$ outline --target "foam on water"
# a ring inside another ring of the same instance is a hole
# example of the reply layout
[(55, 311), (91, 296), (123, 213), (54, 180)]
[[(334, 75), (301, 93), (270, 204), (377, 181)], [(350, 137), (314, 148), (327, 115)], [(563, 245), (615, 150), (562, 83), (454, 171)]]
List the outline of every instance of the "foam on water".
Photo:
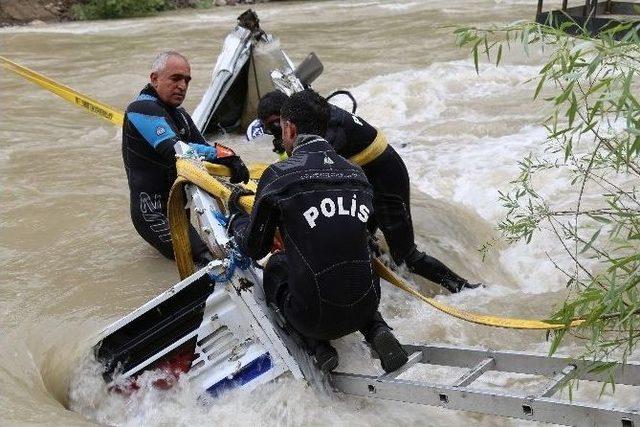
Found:
[[(471, 61), (453, 61), (434, 64), (424, 69), (410, 70), (374, 78), (351, 90), (358, 100), (365, 100), (358, 112), (369, 121), (382, 127), (407, 164), (413, 184), (420, 191), (432, 197), (462, 206), (478, 215), (491, 224), (496, 224), (506, 212), (499, 202), (499, 191), (509, 191), (509, 182), (518, 175), (517, 161), (530, 153), (540, 154), (547, 131), (538, 123), (542, 118), (542, 111), (523, 107), (519, 103), (530, 105), (533, 85), (529, 80), (538, 73), (539, 65), (504, 65), (498, 68), (485, 66), (478, 76)], [(546, 258), (548, 235), (543, 233), (529, 245), (517, 245), (504, 249), (498, 254), (503, 269), (517, 279), (517, 289), (528, 293), (541, 293), (563, 289), (563, 280), (559, 273)], [(561, 198), (568, 185), (568, 178), (551, 171), (545, 174), (540, 186), (546, 196), (555, 199)], [(491, 287), (498, 294), (511, 287), (500, 289)], [(554, 255), (562, 256), (558, 250)]]
[[(0, 296), (1, 327), (10, 329), (10, 336), (0, 336), (0, 407), (3, 417), (21, 425), (87, 425), (81, 416), (65, 409), (68, 388), (70, 407), (91, 420), (114, 425), (390, 425), (521, 425), (516, 421), (412, 405), (321, 394), (287, 377), (252, 392), (233, 391), (210, 405), (203, 405), (185, 380), (174, 389), (160, 392), (148, 386), (130, 399), (107, 393), (98, 368), (86, 359), (100, 329), (166, 289), (175, 277), (175, 267), (157, 254), (136, 235), (127, 213), (128, 193), (119, 151), (119, 134), (82, 112), (65, 114), (54, 109), (59, 101), (5, 75), (1, 76), (7, 99), (8, 120), (20, 131), (2, 128), (14, 148), (1, 148), (3, 182), (8, 187), (3, 224), (16, 240), (3, 242), (2, 259), (9, 289)], [(497, 190), (506, 190), (517, 169), (513, 162), (539, 147), (544, 138), (541, 106), (530, 101), (534, 85), (525, 82), (539, 71), (535, 61), (482, 67), (478, 77), (470, 59), (459, 61), (449, 33), (433, 31), (407, 49), (419, 57), (409, 58), (402, 42), (410, 12), (422, 24), (451, 11), (449, 18), (461, 23), (515, 20), (514, 10), (531, 14), (536, 0), (449, 0), (384, 2), (363, 0), (356, 2), (278, 2), (256, 6), (266, 27), (282, 25), (278, 35), (291, 38), (292, 56), (304, 57), (311, 45), (329, 63), (350, 71), (341, 76), (337, 70), (324, 76), (339, 86), (365, 81), (352, 89), (360, 105), (359, 114), (384, 131), (405, 160), (412, 179), (413, 215), (418, 245), (467, 277), (490, 284), (485, 288), (436, 298), (471, 311), (532, 318), (546, 316), (564, 283), (545, 256), (547, 234), (540, 234), (531, 244), (500, 247), (483, 263), (475, 248), (496, 235), (492, 228), (504, 212), (497, 201)], [(211, 30), (223, 34), (241, 10), (236, 8), (218, 8), (208, 12), (190, 11), (144, 19), (0, 29), (15, 44), (11, 55), (74, 86), (122, 107), (141, 86), (149, 50), (148, 34), (161, 34), (166, 42), (191, 49), (203, 64), (220, 43), (217, 35), (212, 42)], [(549, 349), (543, 333), (491, 329), (447, 317), (390, 285), (384, 285), (380, 310), (403, 342), (432, 343), (545, 352)], [(358, 333), (335, 342), (341, 357), (340, 370), (381, 373), (378, 362), (371, 359)], [(349, 56), (372, 49), (369, 35), (381, 29), (390, 31), (374, 45), (394, 73), (365, 79), (386, 69), (367, 59), (364, 63)], [(269, 143), (238, 146), (238, 153), (250, 162), (273, 159)], [(541, 184), (546, 195), (561, 202), (567, 178), (550, 173)], [(294, 23), (308, 22), (310, 16), (328, 32), (304, 31), (304, 39)], [(46, 55), (54, 48), (64, 62), (72, 63), (81, 55), (84, 68), (60, 66), (61, 59)], [(47, 114), (56, 117), (55, 126), (41, 126), (39, 112), (48, 105)], [(189, 101), (194, 103), (205, 84), (195, 79)], [(352, 33), (343, 30), (357, 19), (363, 30)], [(77, 364), (71, 353), (80, 355), (81, 369), (69, 374)], [(120, 60), (107, 45), (126, 51)], [(436, 286), (420, 283), (422, 291), (433, 292)], [(36, 161), (39, 167), (30, 175), (24, 174)], [(148, 385), (156, 374), (150, 373), (144, 379)], [(508, 8), (508, 4), (522, 4), (528, 7)], [(91, 166), (92, 174), (80, 174)]]

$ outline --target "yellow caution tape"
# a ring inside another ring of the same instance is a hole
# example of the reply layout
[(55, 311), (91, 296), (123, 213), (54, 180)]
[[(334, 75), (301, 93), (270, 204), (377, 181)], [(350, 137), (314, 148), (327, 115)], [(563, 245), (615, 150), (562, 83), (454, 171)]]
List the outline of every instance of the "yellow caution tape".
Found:
[(123, 113), (108, 105), (93, 99), (36, 72), (18, 64), (4, 57), (0, 56), (0, 63), (4, 68), (13, 72), (35, 83), (75, 105), (85, 109), (90, 112), (118, 126), (122, 126), (123, 120)]

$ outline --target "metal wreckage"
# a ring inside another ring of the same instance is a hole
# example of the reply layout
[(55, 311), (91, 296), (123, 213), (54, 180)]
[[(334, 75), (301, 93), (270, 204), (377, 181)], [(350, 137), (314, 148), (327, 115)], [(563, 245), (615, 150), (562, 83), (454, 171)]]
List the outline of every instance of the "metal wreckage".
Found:
[[(640, 408), (614, 408), (599, 404), (587, 404), (553, 397), (569, 380), (606, 381), (611, 379), (589, 369), (590, 361), (506, 351), (495, 351), (439, 345), (405, 345), (410, 361), (398, 371), (382, 375), (334, 372), (324, 377), (315, 367), (312, 359), (281, 316), (266, 304), (261, 285), (262, 273), (260, 265), (242, 256), (225, 230), (225, 203), (233, 186), (213, 174), (212, 166), (204, 164), (185, 144), (181, 144), (177, 163), (180, 185), (169, 208), (177, 260), (182, 280), (155, 298), (105, 329), (94, 349), (97, 360), (104, 365), (104, 379), (111, 389), (135, 393), (136, 378), (144, 372), (154, 370), (163, 373), (163, 379), (156, 382), (157, 387), (168, 387), (180, 377), (186, 377), (198, 390), (215, 396), (230, 389), (252, 389), (287, 374), (316, 387), (336, 392), (376, 399), (386, 399), (558, 424), (640, 426)], [(290, 95), (311, 84), (323, 70), (320, 61), (312, 54), (296, 68), (274, 37), (261, 29), (255, 12), (247, 11), (238, 18), (238, 24), (226, 37), (213, 71), (211, 83), (193, 115), (194, 121), (204, 135), (244, 128), (255, 118), (257, 104), (261, 95), (276, 88)], [(525, 394), (507, 389), (499, 391), (485, 389), (473, 382), (489, 371), (534, 375), (548, 377), (548, 385)], [(448, 314), (485, 325), (507, 327), (517, 319), (491, 318), (461, 311), (420, 295), (376, 260), (376, 269), (386, 281), (400, 287)], [(411, 369), (419, 364), (438, 365), (467, 370), (462, 376), (446, 382), (430, 382), (411, 379)], [(191, 262), (186, 227), (190, 221), (194, 225), (216, 259), (197, 271)], [(616, 365), (615, 383), (640, 387), (640, 364)], [(551, 329), (558, 326), (539, 322), (537, 329)], [(251, 209), (251, 197), (240, 199), (246, 209)], [(252, 168), (252, 179), (259, 176), (260, 168)], [(185, 205), (189, 208), (191, 218), (186, 218)], [(633, 388), (640, 396), (640, 388)]]

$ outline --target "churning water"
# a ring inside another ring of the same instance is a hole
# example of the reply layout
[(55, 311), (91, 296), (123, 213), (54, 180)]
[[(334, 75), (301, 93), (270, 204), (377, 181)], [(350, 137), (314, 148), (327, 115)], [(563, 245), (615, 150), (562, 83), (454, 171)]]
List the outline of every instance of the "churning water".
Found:
[[(129, 221), (127, 188), (120, 152), (120, 130), (71, 106), (20, 78), (2, 71), (0, 78), (0, 179), (2, 191), (0, 253), (0, 425), (81, 426), (97, 423), (124, 425), (390, 425), (517, 425), (530, 423), (420, 406), (319, 394), (288, 377), (250, 393), (234, 392), (205, 407), (186, 383), (164, 393), (150, 388), (129, 399), (107, 395), (89, 353), (101, 329), (167, 288), (177, 280), (176, 269), (138, 237)], [(527, 81), (537, 73), (542, 58), (527, 58), (514, 49), (499, 68), (484, 64), (478, 77), (466, 52), (455, 48), (451, 24), (486, 26), (534, 17), (535, 0), (457, 0), (401, 1), (364, 0), (358, 1), (280, 2), (255, 6), (264, 29), (279, 36), (283, 47), (297, 63), (312, 50), (324, 61), (325, 73), (314, 86), (322, 93), (348, 87), (360, 102), (359, 114), (384, 131), (406, 161), (412, 180), (412, 206), (418, 245), (467, 278), (487, 283), (489, 287), (441, 298), (449, 303), (482, 312), (537, 318), (546, 316), (563, 297), (564, 282), (546, 258), (545, 251), (558, 254), (543, 237), (525, 246), (500, 247), (483, 262), (477, 248), (495, 236), (494, 225), (504, 212), (497, 199), (517, 170), (516, 160), (539, 148), (544, 138), (542, 104), (531, 102), (533, 87)], [(123, 110), (144, 84), (155, 52), (169, 47), (179, 50), (192, 60), (193, 80), (185, 107), (191, 112), (208, 84), (224, 34), (232, 28), (241, 9), (232, 7), (172, 13), (152, 18), (1, 29), (1, 54)], [(384, 288), (381, 310), (403, 342), (450, 344), (543, 352), (548, 349), (544, 333), (495, 330), (454, 320), (388, 286)], [(356, 335), (338, 341), (342, 370), (379, 370)], [(238, 136), (225, 138), (248, 162), (271, 160), (271, 147), (250, 145)], [(568, 190), (564, 176), (548, 175), (542, 185), (549, 196), (561, 201)], [(498, 377), (485, 381), (487, 386), (520, 385), (521, 378)], [(639, 400), (638, 396), (616, 395), (623, 404)]]

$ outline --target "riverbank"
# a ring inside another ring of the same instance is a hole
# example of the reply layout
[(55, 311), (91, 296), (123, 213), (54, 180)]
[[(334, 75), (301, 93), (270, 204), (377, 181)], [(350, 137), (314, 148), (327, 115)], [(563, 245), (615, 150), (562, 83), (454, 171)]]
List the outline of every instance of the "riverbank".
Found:
[[(81, 0), (3, 0), (0, 4), (0, 26), (21, 25), (43, 25), (49, 22), (60, 22), (78, 20), (80, 16), (74, 11), (74, 7), (88, 2)], [(241, 4), (250, 4), (266, 2), (270, 0), (170, 0), (170, 9), (197, 8), (206, 8), (220, 6), (231, 6)]]

